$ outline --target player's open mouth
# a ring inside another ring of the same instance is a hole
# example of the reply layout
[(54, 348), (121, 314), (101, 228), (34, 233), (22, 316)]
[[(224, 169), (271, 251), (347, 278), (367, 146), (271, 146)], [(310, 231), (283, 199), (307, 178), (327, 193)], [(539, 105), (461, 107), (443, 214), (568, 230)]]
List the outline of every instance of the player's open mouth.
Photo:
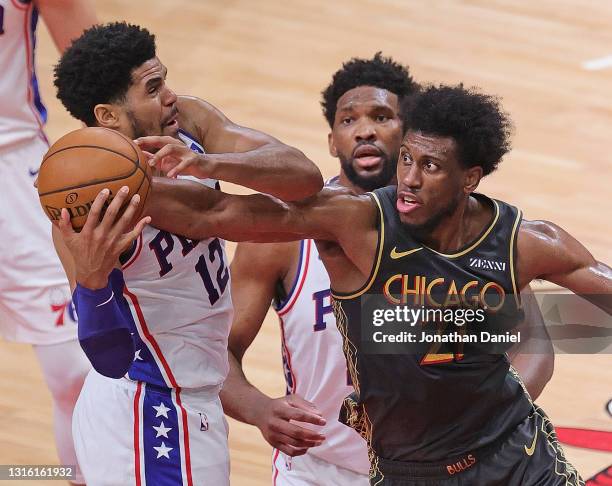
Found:
[(353, 152), (353, 156), (355, 161), (360, 168), (366, 170), (370, 170), (379, 166), (382, 160), (382, 151), (373, 145), (361, 145)]
[(397, 210), (401, 213), (406, 214), (411, 212), (421, 207), (422, 203), (413, 195), (409, 194), (399, 194), (397, 200), (396, 204)]
[(168, 127), (174, 128), (178, 126), (177, 115), (175, 115), (170, 121), (166, 122), (165, 126)]

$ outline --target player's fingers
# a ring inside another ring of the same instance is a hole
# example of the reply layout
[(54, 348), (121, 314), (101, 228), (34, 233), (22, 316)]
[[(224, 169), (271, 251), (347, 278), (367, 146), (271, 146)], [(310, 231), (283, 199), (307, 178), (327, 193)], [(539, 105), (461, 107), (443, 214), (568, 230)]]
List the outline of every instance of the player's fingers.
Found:
[(107, 207), (99, 227), (102, 233), (107, 234), (110, 232), (115, 223), (115, 220), (119, 211), (124, 204), (129, 194), (129, 188), (126, 186), (122, 186)]
[(181, 146), (176, 144), (168, 144), (163, 147), (158, 151), (154, 154), (153, 158), (148, 161), (149, 165), (159, 167), (157, 168), (162, 168), (162, 164), (165, 159), (171, 157), (176, 160), (180, 160), (180, 152)]
[(299, 408), (293, 407), (285, 407), (281, 412), (282, 417), (291, 420), (308, 423), (320, 426), (326, 425), (325, 419), (319, 415), (308, 410), (304, 410)]
[(296, 438), (282, 432), (276, 432), (275, 435), (277, 441), (285, 445), (287, 445), (297, 449), (300, 449), (314, 447), (321, 445), (322, 441), (307, 441), (302, 439)]
[(272, 423), (271, 426), (276, 432), (282, 433), (296, 440), (302, 441), (311, 445), (318, 444), (325, 440), (325, 436), (317, 432), (300, 426), (294, 423), (283, 420), (279, 420)]
[(145, 217), (141, 218), (134, 228), (129, 232), (124, 235), (120, 249), (120, 253), (122, 253), (129, 248), (133, 241), (141, 234), (144, 229), (146, 225), (150, 224), (151, 220), (150, 215)]
[(175, 138), (168, 136), (149, 136), (145, 137), (139, 137), (133, 141), (143, 150), (154, 152), (168, 144), (175, 144), (178, 142)]
[(315, 404), (311, 402), (306, 400), (298, 395), (289, 395), (287, 398), (287, 402), (294, 407), (303, 410), (307, 411), (322, 417), (322, 413), (318, 409)]
[(111, 237), (116, 237), (122, 235), (128, 231), (129, 227), (132, 222), (137, 211), (140, 203), (140, 195), (138, 194), (133, 195), (124, 211), (115, 223), (109, 233)]
[(175, 168), (181, 165), (181, 159), (170, 155), (163, 157), (160, 163), (160, 168), (163, 173), (168, 177), (174, 177)]
[(58, 226), (63, 237), (65, 239), (75, 234), (75, 232), (70, 221), (70, 216), (68, 210), (62, 207), (59, 221)]
[(180, 162), (174, 165), (170, 170), (166, 171), (168, 177), (172, 178), (184, 173), (192, 164), (192, 159), (183, 159), (178, 161)]
[(308, 448), (296, 448), (292, 446), (287, 444), (279, 443), (279, 445), (275, 447), (282, 452), (287, 455), (291, 457), (297, 457), (303, 455), (307, 452)]
[(97, 195), (93, 202), (86, 220), (81, 232), (86, 233), (91, 232), (98, 224), (100, 220), (100, 215), (105, 204), (109, 196), (110, 192), (109, 190), (105, 188)]

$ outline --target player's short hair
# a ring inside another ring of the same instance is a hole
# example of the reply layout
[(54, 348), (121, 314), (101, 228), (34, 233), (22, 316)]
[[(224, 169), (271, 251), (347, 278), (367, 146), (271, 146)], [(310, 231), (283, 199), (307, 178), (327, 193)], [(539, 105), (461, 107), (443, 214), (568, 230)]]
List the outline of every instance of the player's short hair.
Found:
[(396, 62), (390, 57), (383, 57), (381, 52), (377, 52), (372, 59), (353, 58), (343, 64), (342, 68), (335, 73), (329, 86), (323, 91), (321, 104), (325, 118), (332, 128), (336, 112), (338, 99), (351, 89), (362, 86), (370, 86), (387, 90), (397, 95), (400, 102), (407, 96), (417, 91), (419, 86), (410, 75), (407, 67)]
[(63, 54), (59, 62), (54, 69), (54, 83), (57, 89), (57, 96), (71, 114), (89, 126), (95, 125), (94, 107), (101, 103), (111, 103), (123, 100), (132, 82), (131, 71), (156, 56), (155, 37), (147, 29), (124, 22), (113, 22), (88, 28)]
[(484, 175), (488, 175), (496, 169), (502, 158), (511, 148), (511, 137), (513, 126), (508, 114), (503, 111), (499, 98), (479, 92), (476, 88), (465, 88), (460, 84), (455, 86), (442, 85), (438, 86), (429, 85), (416, 95), (405, 99), (401, 109), (404, 132), (415, 131), (430, 135), (452, 137), (457, 144), (460, 163), (467, 168), (477, 166), (482, 166)]

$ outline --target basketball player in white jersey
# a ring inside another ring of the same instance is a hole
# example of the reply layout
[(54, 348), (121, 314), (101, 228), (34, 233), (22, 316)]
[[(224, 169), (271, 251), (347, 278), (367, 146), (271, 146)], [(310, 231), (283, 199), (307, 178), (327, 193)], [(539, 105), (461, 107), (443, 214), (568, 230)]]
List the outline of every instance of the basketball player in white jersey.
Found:
[[(337, 420), (343, 399), (353, 391), (342, 349), (342, 339), (332, 312), (329, 279), (313, 239), (296, 242), (258, 244), (239, 242), (232, 265), (232, 289), (235, 311), (230, 337), (230, 372), (220, 395), (227, 414), (239, 420), (257, 426), (265, 438), (273, 447), (273, 483), (277, 486), (355, 486), (368, 484), (369, 463), (365, 441), (353, 430)], [(330, 154), (340, 159), (340, 174), (329, 181), (327, 185), (340, 185), (360, 194), (388, 185), (394, 178), (402, 135), (399, 113), (400, 102), (418, 89), (406, 68), (378, 54), (371, 59), (353, 59), (343, 65), (324, 92), (322, 106), (331, 130), (328, 138)], [(260, 329), (271, 301), (280, 320), (283, 363), (287, 388), (286, 397), (271, 399), (247, 381), (241, 366), (243, 356)], [(537, 394), (548, 380), (552, 371), (552, 353), (539, 356), (530, 356), (527, 371), (531, 390)], [(308, 430), (290, 421), (299, 409), (315, 406), (326, 421), (326, 425)], [(309, 449), (307, 440), (320, 440), (322, 444)], [(314, 438), (313, 430), (321, 435)]]
[[(227, 341), (232, 315), (229, 266), (222, 239), (214, 238), (195, 241), (144, 225), (145, 219), (123, 240), (117, 251), (107, 245), (113, 235), (105, 233), (105, 223), (95, 228), (89, 223), (78, 236), (92, 238), (80, 249), (56, 232), (56, 245), (75, 291), (74, 298), (79, 316), (79, 337), (95, 368), (88, 376), (75, 410), (73, 428), (78, 457), (89, 485), (226, 485), (229, 481), (228, 431), (218, 394), (228, 370)], [(100, 126), (116, 130), (130, 137), (155, 136), (162, 146), (167, 138), (179, 139), (190, 148), (200, 163), (194, 173), (207, 187), (218, 188), (217, 178), (239, 183), (280, 196), (302, 197), (318, 191), (323, 184), (319, 171), (303, 154), (267, 135), (233, 124), (218, 110), (200, 99), (176, 95), (165, 83), (167, 69), (156, 56), (154, 37), (145, 29), (121, 22), (89, 28), (64, 54), (55, 71), (59, 98), (73, 115), (90, 126)], [(113, 316), (120, 318), (132, 335), (133, 352), (124, 363), (118, 354), (105, 361), (102, 348), (97, 343), (96, 325), (104, 331)], [(76, 264), (84, 253), (95, 256), (97, 271), (94, 275)], [(111, 203), (104, 221), (110, 218), (116, 208)], [(93, 204), (92, 215), (101, 209), (99, 203)]]
[[(53, 400), (55, 437), (60, 463), (75, 466), (76, 460), (70, 427), (73, 408), (89, 366), (77, 342), (74, 313), (68, 304), (70, 297), (67, 281), (51, 244), (51, 229), (48, 221), (41, 213), (37, 195), (33, 185), (41, 160), (49, 145), (43, 129), (48, 114), (40, 98), (35, 68), (36, 27), (39, 15), (43, 18), (59, 51), (63, 51), (71, 40), (96, 21), (93, 5), (89, 0), (52, 1), (46, 0), (0, 0), (0, 100), (0, 201), (5, 209), (0, 216), (0, 227), (3, 236), (0, 245), (0, 335), (7, 340), (32, 344)], [(75, 480), (82, 482), (79, 472)]]

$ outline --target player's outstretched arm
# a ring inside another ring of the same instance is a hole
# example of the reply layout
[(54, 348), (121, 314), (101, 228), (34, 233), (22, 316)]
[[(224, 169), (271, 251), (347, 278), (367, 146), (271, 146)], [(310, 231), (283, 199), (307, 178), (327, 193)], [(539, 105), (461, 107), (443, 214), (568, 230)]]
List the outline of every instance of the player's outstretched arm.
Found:
[(549, 281), (566, 288), (590, 301), (612, 315), (612, 269), (607, 265), (596, 260), (586, 248), (572, 236), (555, 224), (544, 221), (527, 221), (523, 220), (519, 232), (517, 245), (518, 253), (518, 268), (519, 284), (522, 288), (532, 280), (538, 278)]
[(93, 0), (35, 0), (35, 4), (39, 11), (59, 51), (62, 52), (70, 45), (71, 41), (79, 37), (83, 32), (86, 29), (97, 23)]
[(518, 371), (532, 399), (536, 400), (542, 392), (545, 386), (551, 378), (554, 370), (554, 349), (546, 329), (544, 320), (532, 289), (528, 286), (521, 291), (522, 304), (525, 315), (523, 322), (516, 328), (521, 332), (522, 340), (513, 347), (508, 353), (512, 364)]
[(172, 137), (143, 137), (136, 141), (147, 152), (157, 152), (151, 162), (170, 177), (180, 174), (189, 175), (201, 178), (211, 178), (233, 183), (289, 201), (302, 199), (318, 192), (323, 187), (323, 179), (317, 167), (298, 149), (291, 147), (264, 133), (238, 125), (229, 120), (224, 114), (213, 106), (198, 98), (181, 96), (177, 104), (182, 120), (186, 120), (186, 128), (194, 133), (202, 143), (207, 153), (201, 154), (195, 153)]
[[(351, 236), (361, 227), (375, 226), (376, 210), (373, 201), (367, 196), (355, 196), (343, 188), (325, 188), (316, 195), (302, 201), (286, 202), (265, 194), (242, 195), (232, 195), (208, 188), (201, 184), (192, 181), (163, 178), (154, 178), (152, 191), (145, 208), (145, 213), (152, 217), (152, 225), (164, 230), (196, 239), (201, 239), (214, 236), (233, 241), (269, 242), (298, 240), (308, 238), (340, 242), (350, 258), (352, 247), (356, 250), (361, 245)], [(370, 260), (366, 265), (369, 273)]]
[(128, 317), (119, 300), (122, 295), (124, 285), (122, 273), (116, 267), (120, 255), (142, 231), (151, 218), (142, 218), (130, 232), (130, 227), (140, 201), (138, 195), (133, 196), (123, 214), (118, 216), (119, 210), (128, 197), (128, 187), (123, 187), (108, 206), (101, 222), (100, 217), (109, 194), (108, 190), (102, 191), (93, 202), (86, 223), (80, 233), (75, 233), (71, 225), (68, 212), (63, 208), (58, 230), (54, 230), (54, 239), (72, 286), (76, 286), (73, 293), (73, 300), (78, 316), (78, 335), (81, 346), (95, 369), (106, 377), (119, 378), (127, 372), (133, 360), (134, 349)]
[(316, 425), (324, 425), (325, 421), (318, 410), (309, 402), (296, 395), (289, 395), (274, 399), (265, 394), (249, 382), (244, 373), (242, 366), (242, 358), (259, 331), (274, 296), (277, 282), (283, 279), (288, 271), (292, 256), (295, 252), (295, 243), (279, 243), (261, 244), (239, 243), (231, 266), (232, 280), (232, 299), (234, 303), (234, 317), (229, 338), (229, 356), (230, 370), (220, 395), (226, 413), (237, 420), (257, 426), (270, 445), (291, 456), (303, 455), (308, 448), (319, 445), (324, 438), (321, 434), (298, 425), (290, 421), (306, 422)]

